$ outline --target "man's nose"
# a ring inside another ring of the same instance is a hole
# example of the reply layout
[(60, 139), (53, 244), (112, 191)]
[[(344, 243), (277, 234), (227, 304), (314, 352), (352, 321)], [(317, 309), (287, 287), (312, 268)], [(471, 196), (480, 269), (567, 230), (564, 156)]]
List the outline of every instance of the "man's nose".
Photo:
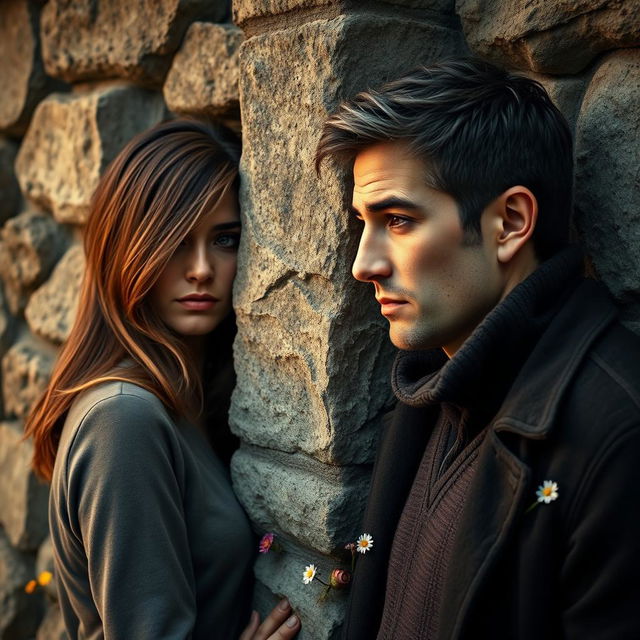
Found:
[(386, 245), (383, 238), (378, 237), (375, 233), (370, 232), (365, 229), (360, 240), (357, 254), (352, 267), (352, 274), (354, 278), (360, 281), (367, 282), (380, 279), (387, 278), (391, 275), (391, 264), (387, 254)]
[(195, 245), (190, 253), (187, 271), (187, 280), (194, 282), (199, 282), (206, 281), (212, 278), (214, 274), (213, 266), (205, 246)]

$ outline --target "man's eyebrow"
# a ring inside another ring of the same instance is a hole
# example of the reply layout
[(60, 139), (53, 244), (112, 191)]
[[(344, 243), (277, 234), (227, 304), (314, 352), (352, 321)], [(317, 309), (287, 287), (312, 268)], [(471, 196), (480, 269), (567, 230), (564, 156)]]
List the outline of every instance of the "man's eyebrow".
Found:
[(230, 222), (220, 223), (215, 225), (211, 228), (213, 231), (217, 231), (237, 228), (241, 227), (240, 221), (232, 221)]
[(376, 202), (367, 204), (366, 209), (371, 212), (378, 212), (393, 208), (396, 208), (412, 210), (418, 210), (422, 208), (416, 203), (408, 199), (396, 196), (391, 196)]

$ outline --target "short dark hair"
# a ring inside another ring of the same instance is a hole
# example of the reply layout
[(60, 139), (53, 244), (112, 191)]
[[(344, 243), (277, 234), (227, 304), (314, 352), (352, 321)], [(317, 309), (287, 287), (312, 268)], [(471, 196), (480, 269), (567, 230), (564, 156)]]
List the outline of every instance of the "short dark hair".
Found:
[(530, 189), (538, 199), (539, 213), (533, 241), (537, 256), (544, 260), (568, 243), (573, 189), (573, 158), (571, 133), (567, 121), (551, 100), (542, 85), (533, 79), (513, 74), (481, 60), (466, 58), (446, 60), (417, 70), (376, 90), (365, 91), (342, 103), (325, 124), (315, 155), (317, 171), (326, 156), (348, 166), (363, 149), (387, 141), (406, 141), (410, 150), (425, 162), (425, 178), (429, 186), (450, 194), (458, 203), (462, 225), (469, 240), (479, 240), (481, 212), (491, 201), (512, 186), (523, 185)]

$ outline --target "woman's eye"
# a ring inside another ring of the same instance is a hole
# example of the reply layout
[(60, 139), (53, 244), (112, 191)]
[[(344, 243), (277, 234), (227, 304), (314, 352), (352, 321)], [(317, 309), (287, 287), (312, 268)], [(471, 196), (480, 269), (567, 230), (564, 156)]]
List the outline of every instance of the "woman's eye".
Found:
[(238, 233), (229, 233), (225, 234), (221, 234), (216, 237), (214, 241), (215, 246), (227, 249), (235, 249), (239, 246), (240, 234)]

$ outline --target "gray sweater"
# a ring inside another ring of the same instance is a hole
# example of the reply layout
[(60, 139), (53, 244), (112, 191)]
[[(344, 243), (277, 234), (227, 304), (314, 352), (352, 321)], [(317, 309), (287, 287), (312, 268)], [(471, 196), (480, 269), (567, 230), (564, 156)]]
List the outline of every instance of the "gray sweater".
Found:
[(70, 408), (63, 430), (53, 473), (49, 510), (60, 604), (70, 638), (133, 640), (237, 638), (248, 619), (251, 597), (251, 567), (253, 539), (249, 524), (231, 489), (227, 473), (199, 429), (183, 421), (176, 425), (156, 396), (131, 383), (108, 382), (81, 393)]

